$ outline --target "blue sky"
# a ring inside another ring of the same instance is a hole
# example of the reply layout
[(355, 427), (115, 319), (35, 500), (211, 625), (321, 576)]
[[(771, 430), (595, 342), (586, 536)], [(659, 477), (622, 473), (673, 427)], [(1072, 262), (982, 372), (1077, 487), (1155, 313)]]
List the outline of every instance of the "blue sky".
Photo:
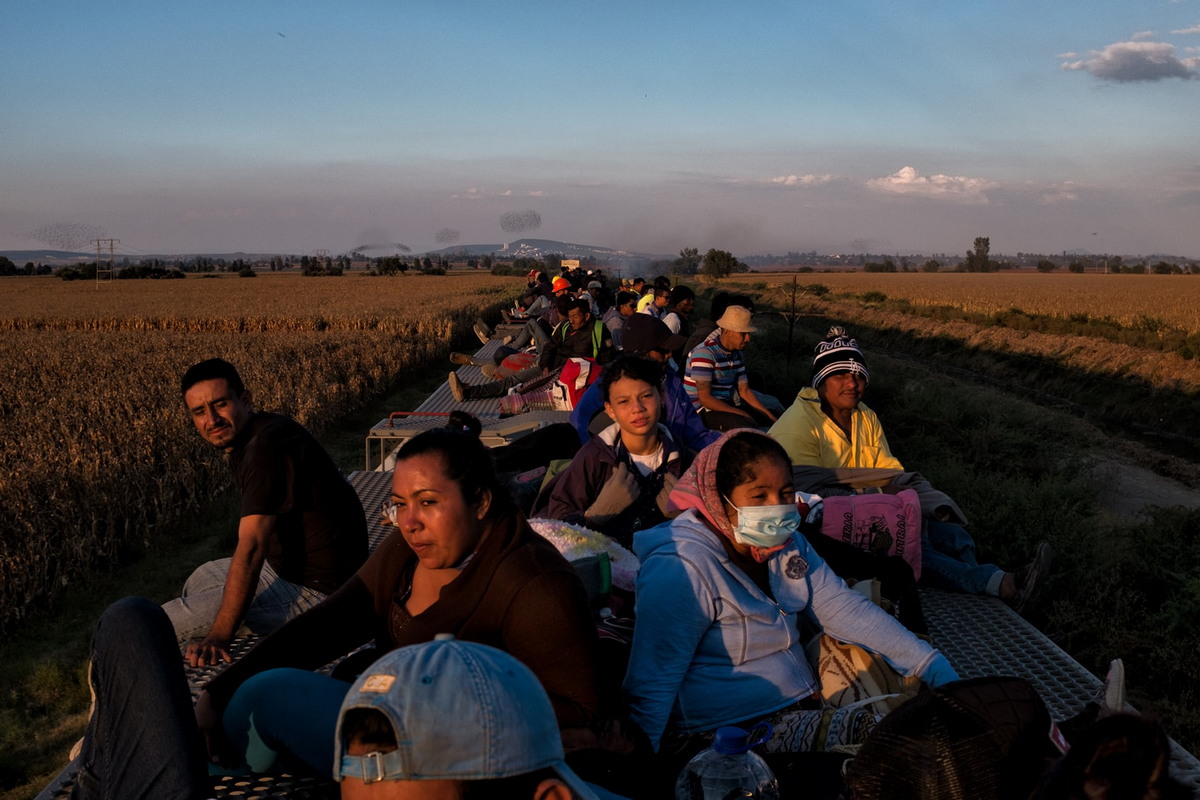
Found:
[[(0, 249), (34, 248), (101, 231), (129, 253), (346, 251), (359, 244), (401, 243), (419, 252), (452, 241), (481, 244), (531, 236), (656, 253), (716, 247), (742, 255), (784, 251), (962, 253), (978, 235), (990, 236), (993, 252), (1169, 253), (1200, 258), (1200, 0), (1062, 0), (1058, 2), (842, 0), (725, 3), (598, 0), (591, 2), (222, 2), (192, 3), (5, 0), (0, 53)], [(540, 228), (505, 232), (501, 217), (530, 210), (541, 216)]]

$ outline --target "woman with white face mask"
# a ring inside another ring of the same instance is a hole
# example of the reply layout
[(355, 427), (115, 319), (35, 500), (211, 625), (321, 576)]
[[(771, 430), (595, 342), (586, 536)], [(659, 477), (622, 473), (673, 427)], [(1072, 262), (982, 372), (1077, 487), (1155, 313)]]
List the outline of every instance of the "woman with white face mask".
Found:
[(701, 453), (670, 494), (670, 507), (683, 512), (672, 521), (635, 534), (633, 545), (641, 564), (636, 590), (636, 619), (632, 650), (624, 687), (633, 718), (658, 752), (683, 758), (708, 745), (716, 728), (731, 725), (747, 728), (766, 720), (775, 730), (764, 746), (768, 752), (792, 752), (860, 741), (878, 718), (872, 710), (839, 709), (819, 735), (822, 714), (817, 681), (808, 663), (797, 623), (801, 616), (840, 641), (858, 644), (880, 655), (903, 676), (916, 676), (935, 686), (958, 678), (947, 659), (837, 577), (797, 531), (799, 520), (787, 452), (766, 434), (750, 429), (731, 430)]

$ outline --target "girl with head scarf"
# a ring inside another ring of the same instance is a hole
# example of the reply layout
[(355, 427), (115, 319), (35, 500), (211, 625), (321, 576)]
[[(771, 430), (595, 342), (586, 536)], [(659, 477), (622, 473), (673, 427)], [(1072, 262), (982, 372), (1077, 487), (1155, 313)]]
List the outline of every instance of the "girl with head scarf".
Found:
[(774, 439), (753, 429), (736, 429), (702, 451), (670, 495), (670, 507), (682, 513), (672, 521), (634, 535), (634, 550), (642, 564), (637, 580), (636, 623), (625, 689), (632, 716), (656, 749), (686, 754), (703, 747), (717, 728), (727, 725), (748, 727), (767, 720), (775, 731), (765, 746), (768, 752), (794, 752), (861, 740), (877, 718), (873, 712), (856, 713), (854, 707), (823, 715), (817, 695), (818, 682), (806, 658), (798, 626), (801, 616), (839, 640), (861, 646), (883, 657), (897, 672), (936, 685), (957, 678), (947, 659), (837, 577), (797, 531), (799, 519), (788, 456)]

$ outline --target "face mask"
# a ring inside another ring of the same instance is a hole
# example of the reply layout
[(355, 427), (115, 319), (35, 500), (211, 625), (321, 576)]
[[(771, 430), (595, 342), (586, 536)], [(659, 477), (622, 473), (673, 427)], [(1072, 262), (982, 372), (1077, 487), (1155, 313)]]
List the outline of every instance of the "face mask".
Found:
[(734, 542), (746, 545), (766, 548), (775, 547), (786, 543), (797, 530), (801, 521), (799, 510), (795, 504), (736, 507), (738, 515), (738, 523), (733, 533)]

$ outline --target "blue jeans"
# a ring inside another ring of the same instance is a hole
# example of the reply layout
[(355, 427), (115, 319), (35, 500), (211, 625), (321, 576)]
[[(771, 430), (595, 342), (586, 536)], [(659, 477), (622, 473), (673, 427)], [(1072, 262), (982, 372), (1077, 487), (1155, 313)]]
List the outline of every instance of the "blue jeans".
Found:
[(280, 758), (292, 765), (298, 760), (320, 775), (331, 778), (333, 774), (333, 753), (337, 719), (342, 702), (352, 684), (318, 673), (289, 668), (280, 668), (263, 672), (247, 680), (235, 691), (222, 717), (224, 731), (234, 753), (244, 753), (244, 766), (255, 772), (270, 771)]
[[(175, 629), (179, 643), (208, 635), (221, 606), (226, 579), (231, 561), (230, 557), (204, 563), (195, 570), (185, 583), (181, 597), (162, 605)], [(287, 621), (319, 603), (326, 597), (324, 593), (281, 579), (269, 563), (264, 562), (252, 603), (236, 635), (256, 634), (262, 636), (270, 633), (282, 626)]]
[(119, 800), (143, 798), (147, 800), (197, 800), (209, 796), (205, 744), (197, 726), (183, 664), (172, 625), (160, 606), (144, 598), (132, 597), (114, 602), (102, 615), (95, 631), (89, 679), (96, 701), (79, 756), (80, 771), (70, 797), (80, 800)]
[(922, 582), (935, 587), (973, 594), (998, 594), (1000, 581), (1005, 572), (993, 564), (979, 564), (976, 559), (974, 541), (962, 525), (925, 518), (922, 531)]

